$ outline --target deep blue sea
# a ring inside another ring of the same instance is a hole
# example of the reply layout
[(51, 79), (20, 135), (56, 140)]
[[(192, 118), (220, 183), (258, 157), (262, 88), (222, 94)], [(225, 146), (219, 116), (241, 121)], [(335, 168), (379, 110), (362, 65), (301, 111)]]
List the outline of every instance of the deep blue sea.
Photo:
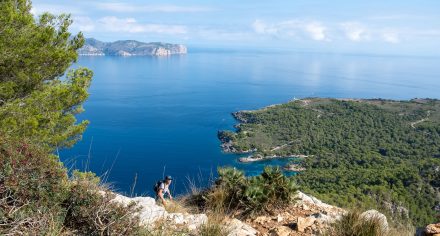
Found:
[(244, 170), (251, 175), (259, 173), (265, 165), (284, 164), (282, 159), (255, 164), (239, 164), (236, 156), (221, 153), (217, 136), (217, 130), (232, 129), (236, 123), (231, 115), (233, 111), (256, 109), (272, 104), (286, 102), (294, 98), (315, 97), (408, 99), (418, 97), (440, 98), (440, 58), (430, 57), (352, 55), (308, 53), (279, 53), (202, 50), (194, 51), (186, 55), (165, 57), (80, 57), (76, 66), (88, 67), (95, 72), (89, 98), (84, 105), (85, 112), (78, 116), (78, 120), (87, 119), (90, 124), (81, 141), (72, 148), (61, 152), (61, 158), (68, 168), (89, 169), (106, 178), (117, 191), (129, 194), (137, 176), (134, 195), (152, 195), (152, 185), (164, 175), (172, 175), (175, 180), (173, 186), (175, 193), (184, 193), (188, 188), (188, 179), (194, 180), (197, 185), (205, 185), (219, 166), (234, 166)]

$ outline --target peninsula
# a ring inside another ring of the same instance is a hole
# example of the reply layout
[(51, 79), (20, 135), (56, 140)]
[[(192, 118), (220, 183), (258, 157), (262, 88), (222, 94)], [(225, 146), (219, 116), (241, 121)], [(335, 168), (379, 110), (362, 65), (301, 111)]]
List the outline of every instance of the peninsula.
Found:
[(83, 47), (78, 50), (78, 54), (84, 56), (149, 56), (167, 56), (177, 54), (186, 54), (187, 50), (186, 46), (179, 44), (175, 44), (156, 42), (146, 43), (133, 40), (123, 40), (112, 42), (104, 42), (97, 40), (93, 38), (87, 38)]
[(340, 206), (354, 207), (358, 204), (388, 208), (392, 211), (399, 211), (402, 217), (408, 217), (419, 223), (433, 221), (436, 214), (440, 214), (440, 100), (430, 99), (415, 99), (407, 101), (399, 101), (379, 99), (342, 99), (308, 98), (268, 107), (254, 111), (240, 111), (232, 114), (239, 121), (235, 131), (219, 131), (218, 136), (225, 152), (240, 153), (249, 153), (247, 157), (241, 158), (242, 163), (290, 156), (303, 157), (297, 165), (290, 165), (302, 171), (295, 177), (305, 191)]

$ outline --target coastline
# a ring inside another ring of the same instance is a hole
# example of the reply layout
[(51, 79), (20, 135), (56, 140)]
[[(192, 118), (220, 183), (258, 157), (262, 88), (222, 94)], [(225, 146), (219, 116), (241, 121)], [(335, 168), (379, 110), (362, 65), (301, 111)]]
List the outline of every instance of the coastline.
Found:
[(259, 154), (255, 155), (251, 155), (246, 157), (242, 157), (237, 160), (242, 163), (248, 163), (262, 161), (274, 159), (296, 158), (300, 158), (301, 159), (306, 158), (309, 156), (300, 154), (294, 155), (282, 155), (284, 156), (279, 155), (263, 156)]

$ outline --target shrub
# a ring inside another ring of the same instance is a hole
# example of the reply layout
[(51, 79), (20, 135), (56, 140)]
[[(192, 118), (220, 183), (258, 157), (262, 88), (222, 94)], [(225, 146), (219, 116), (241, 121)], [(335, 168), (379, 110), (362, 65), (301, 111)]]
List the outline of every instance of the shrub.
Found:
[(64, 213), (60, 203), (64, 200), (68, 193), (69, 187), (67, 172), (62, 166), (57, 157), (49, 154), (44, 150), (26, 141), (12, 140), (0, 135), (0, 234), (23, 234), (40, 235), (53, 233), (59, 231), (62, 226), (62, 220)]
[(246, 210), (251, 213), (257, 212), (262, 210), (266, 210), (267, 207), (282, 206), (295, 200), (295, 195), (298, 189), (295, 181), (291, 178), (284, 176), (282, 172), (279, 167), (266, 167), (261, 175), (250, 178), (248, 186), (244, 194), (245, 198), (244, 202), (246, 206)]
[(295, 200), (295, 196), (297, 191), (297, 187), (293, 178), (284, 176), (279, 167), (266, 167), (262, 173), (258, 176), (246, 178), (243, 172), (235, 169), (236, 168), (219, 168), (218, 172), (219, 176), (213, 187), (203, 192), (199, 195), (194, 196), (195, 202), (211, 211), (228, 213), (234, 211), (240, 211), (244, 216), (269, 210), (270, 207), (276, 206), (281, 207)]
[(69, 233), (83, 235), (141, 235), (143, 230), (139, 225), (139, 220), (136, 216), (137, 209), (135, 205), (123, 206), (112, 202), (113, 195), (101, 185), (99, 179), (94, 173), (74, 171), (72, 180), (68, 179), (67, 171), (57, 157), (48, 153), (45, 149), (40, 148), (29, 142), (16, 140), (0, 136), (0, 235), (58, 235)]
[(394, 235), (393, 231), (399, 233), (395, 235), (414, 235), (409, 233), (409, 229), (403, 227), (399, 228), (399, 232), (394, 230), (396, 229), (390, 228), (388, 224), (384, 225), (383, 219), (378, 215), (374, 215), (370, 217), (363, 217), (361, 211), (351, 211), (344, 215), (338, 220), (332, 224), (330, 230), (329, 235), (342, 236), (379, 236)]
[(98, 184), (100, 182), (93, 172), (88, 172), (84, 173), (76, 171), (73, 174), (73, 185), (69, 195), (64, 204), (67, 210), (68, 209), (65, 220), (65, 226), (72, 230), (84, 235), (139, 235), (143, 230), (139, 225), (139, 218), (136, 214), (139, 210), (134, 203), (126, 206), (113, 202), (114, 195), (108, 191), (104, 191)]

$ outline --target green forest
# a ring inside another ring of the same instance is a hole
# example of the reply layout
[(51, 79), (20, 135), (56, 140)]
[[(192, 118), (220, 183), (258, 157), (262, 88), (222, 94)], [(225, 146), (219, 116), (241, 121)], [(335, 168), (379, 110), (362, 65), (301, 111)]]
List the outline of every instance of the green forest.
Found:
[(416, 225), (422, 225), (434, 221), (440, 204), (440, 101), (431, 99), (415, 99), (408, 101), (396, 101), (379, 99), (365, 100), (312, 98), (292, 101), (285, 104), (268, 107), (260, 110), (237, 112), (232, 115), (240, 122), (236, 127), (236, 132), (228, 131), (219, 131), (219, 137), (223, 143), (229, 142), (236, 153), (255, 150), (252, 155), (272, 156), (308, 155), (301, 163), (306, 170), (297, 174), (296, 178), (302, 190), (330, 203), (344, 207), (359, 208), (376, 207), (386, 211), (393, 217), (408, 218)]

